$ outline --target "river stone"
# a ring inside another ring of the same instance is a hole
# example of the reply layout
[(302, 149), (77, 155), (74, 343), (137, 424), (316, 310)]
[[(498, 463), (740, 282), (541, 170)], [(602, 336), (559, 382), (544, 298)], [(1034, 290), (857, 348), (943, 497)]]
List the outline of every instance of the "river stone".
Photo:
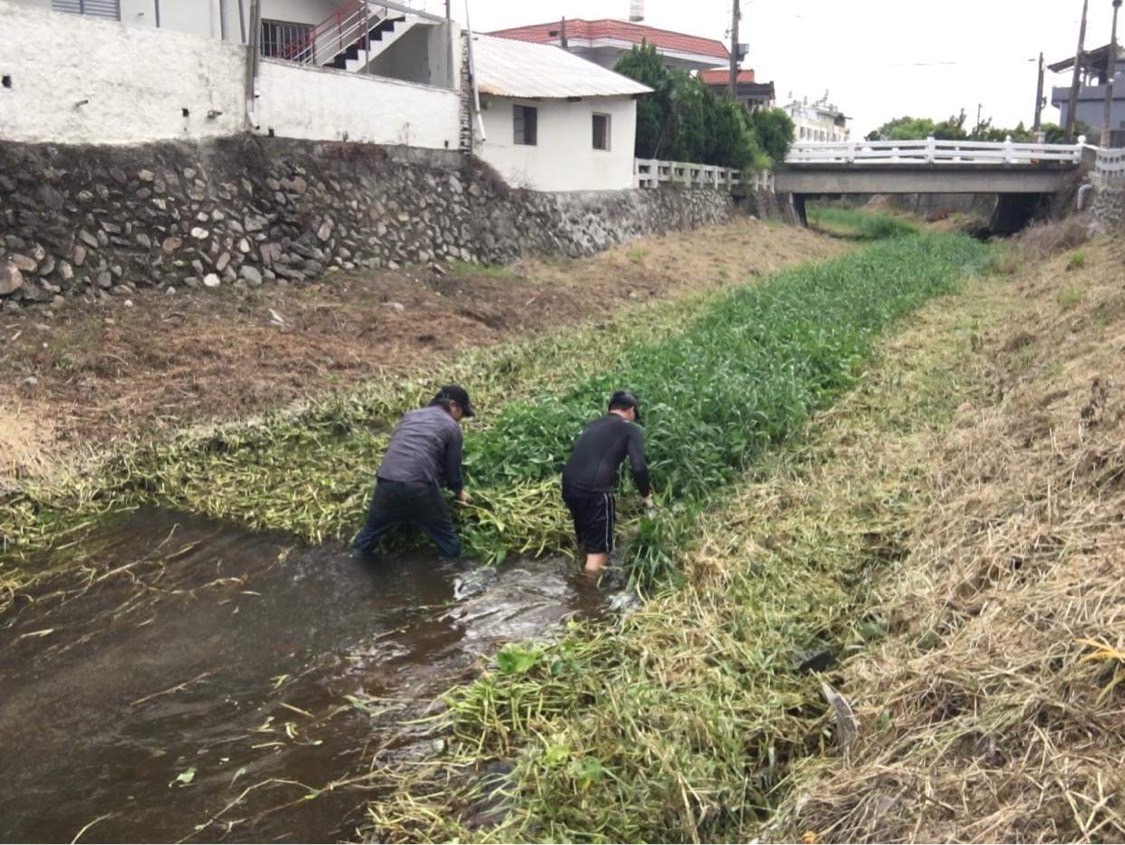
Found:
[(263, 279), (262, 274), (256, 267), (247, 264), (242, 266), (239, 273), (240, 277), (249, 285), (253, 287), (261, 286)]
[(209, 273), (204, 276), (203, 281), (204, 286), (209, 288), (218, 287), (221, 281), (218, 275), (214, 273)]
[(16, 253), (9, 256), (9, 260), (19, 271), (27, 273), (34, 273), (37, 267), (37, 262), (28, 256)]
[(24, 280), (21, 273), (14, 263), (8, 261), (0, 264), (0, 296), (6, 296), (21, 288), (24, 284)]

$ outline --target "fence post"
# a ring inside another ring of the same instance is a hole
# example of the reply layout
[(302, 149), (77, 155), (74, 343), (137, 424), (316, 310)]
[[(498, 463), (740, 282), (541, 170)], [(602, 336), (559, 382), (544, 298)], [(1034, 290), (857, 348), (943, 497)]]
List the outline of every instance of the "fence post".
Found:
[(1004, 142), (1004, 160), (1005, 164), (1010, 164), (1014, 163), (1014, 159), (1013, 144), (1011, 135), (1007, 135)]
[(932, 134), (927, 137), (926, 158), (927, 163), (932, 164), (936, 161), (936, 142), (934, 137)]

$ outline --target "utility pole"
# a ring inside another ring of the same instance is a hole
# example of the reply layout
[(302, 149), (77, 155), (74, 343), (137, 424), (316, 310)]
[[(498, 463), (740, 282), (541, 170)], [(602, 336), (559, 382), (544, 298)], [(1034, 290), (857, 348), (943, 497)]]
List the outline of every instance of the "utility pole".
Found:
[(1075, 56), (1071, 90), (1070, 95), (1065, 130), (1065, 139), (1067, 143), (1073, 143), (1073, 134), (1080, 82), (1080, 71), (1082, 60), (1084, 56), (1084, 42), (1086, 30), (1088, 6), (1089, 0), (1083, 0), (1083, 6), (1077, 51)]
[(1100, 147), (1109, 148), (1111, 141), (1114, 77), (1116, 72), (1117, 54), (1117, 28), (1118, 10), (1122, 4), (1122, 0), (1113, 0), (1113, 13), (1111, 33), (1111, 40), (1106, 62), (1106, 90), (1103, 127), (1101, 136)]
[(1038, 133), (1041, 129), (1041, 120), (1044, 97), (1044, 87), (1045, 65), (1043, 51), (1039, 53), (1038, 73), (1038, 79), (1036, 101), (1034, 116), (1033, 131)]
[(731, 48), (730, 53), (730, 66), (729, 77), (730, 95), (733, 100), (737, 101), (738, 87), (739, 61), (738, 55), (740, 11), (740, 0), (732, 0)]

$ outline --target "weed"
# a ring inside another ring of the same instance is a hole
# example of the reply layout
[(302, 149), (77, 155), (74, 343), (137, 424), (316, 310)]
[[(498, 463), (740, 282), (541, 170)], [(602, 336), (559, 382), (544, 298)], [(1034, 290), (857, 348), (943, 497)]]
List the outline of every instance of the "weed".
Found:
[(807, 208), (807, 216), (811, 227), (833, 235), (861, 240), (878, 240), (912, 234), (918, 231), (916, 226), (896, 218), (860, 210), (814, 205)]
[(1071, 271), (1083, 268), (1086, 264), (1086, 256), (1084, 252), (1080, 251), (1076, 251), (1069, 254), (1067, 257), (1066, 267), (1068, 271)]
[(1084, 301), (1086, 297), (1084, 290), (1076, 286), (1069, 286), (1058, 294), (1057, 301), (1064, 312), (1073, 309)]
[(451, 271), (457, 276), (479, 276), (491, 278), (506, 279), (516, 278), (516, 273), (507, 267), (481, 264), (456, 259), (451, 262)]

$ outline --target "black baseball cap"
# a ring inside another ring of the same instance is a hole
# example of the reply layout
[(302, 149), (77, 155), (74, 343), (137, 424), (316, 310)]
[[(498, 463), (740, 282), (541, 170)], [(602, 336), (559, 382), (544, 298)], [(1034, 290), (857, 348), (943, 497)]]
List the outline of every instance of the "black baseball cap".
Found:
[(443, 386), (435, 397), (431, 404), (439, 403), (443, 400), (450, 400), (454, 401), (462, 408), (465, 417), (471, 418), (475, 416), (475, 412), (472, 407), (469, 395), (465, 389), (459, 385), (453, 384)]
[(641, 412), (637, 398), (631, 391), (617, 391), (611, 397), (608, 404), (608, 409), (620, 408), (624, 409), (631, 408), (635, 410), (635, 421), (641, 423)]

